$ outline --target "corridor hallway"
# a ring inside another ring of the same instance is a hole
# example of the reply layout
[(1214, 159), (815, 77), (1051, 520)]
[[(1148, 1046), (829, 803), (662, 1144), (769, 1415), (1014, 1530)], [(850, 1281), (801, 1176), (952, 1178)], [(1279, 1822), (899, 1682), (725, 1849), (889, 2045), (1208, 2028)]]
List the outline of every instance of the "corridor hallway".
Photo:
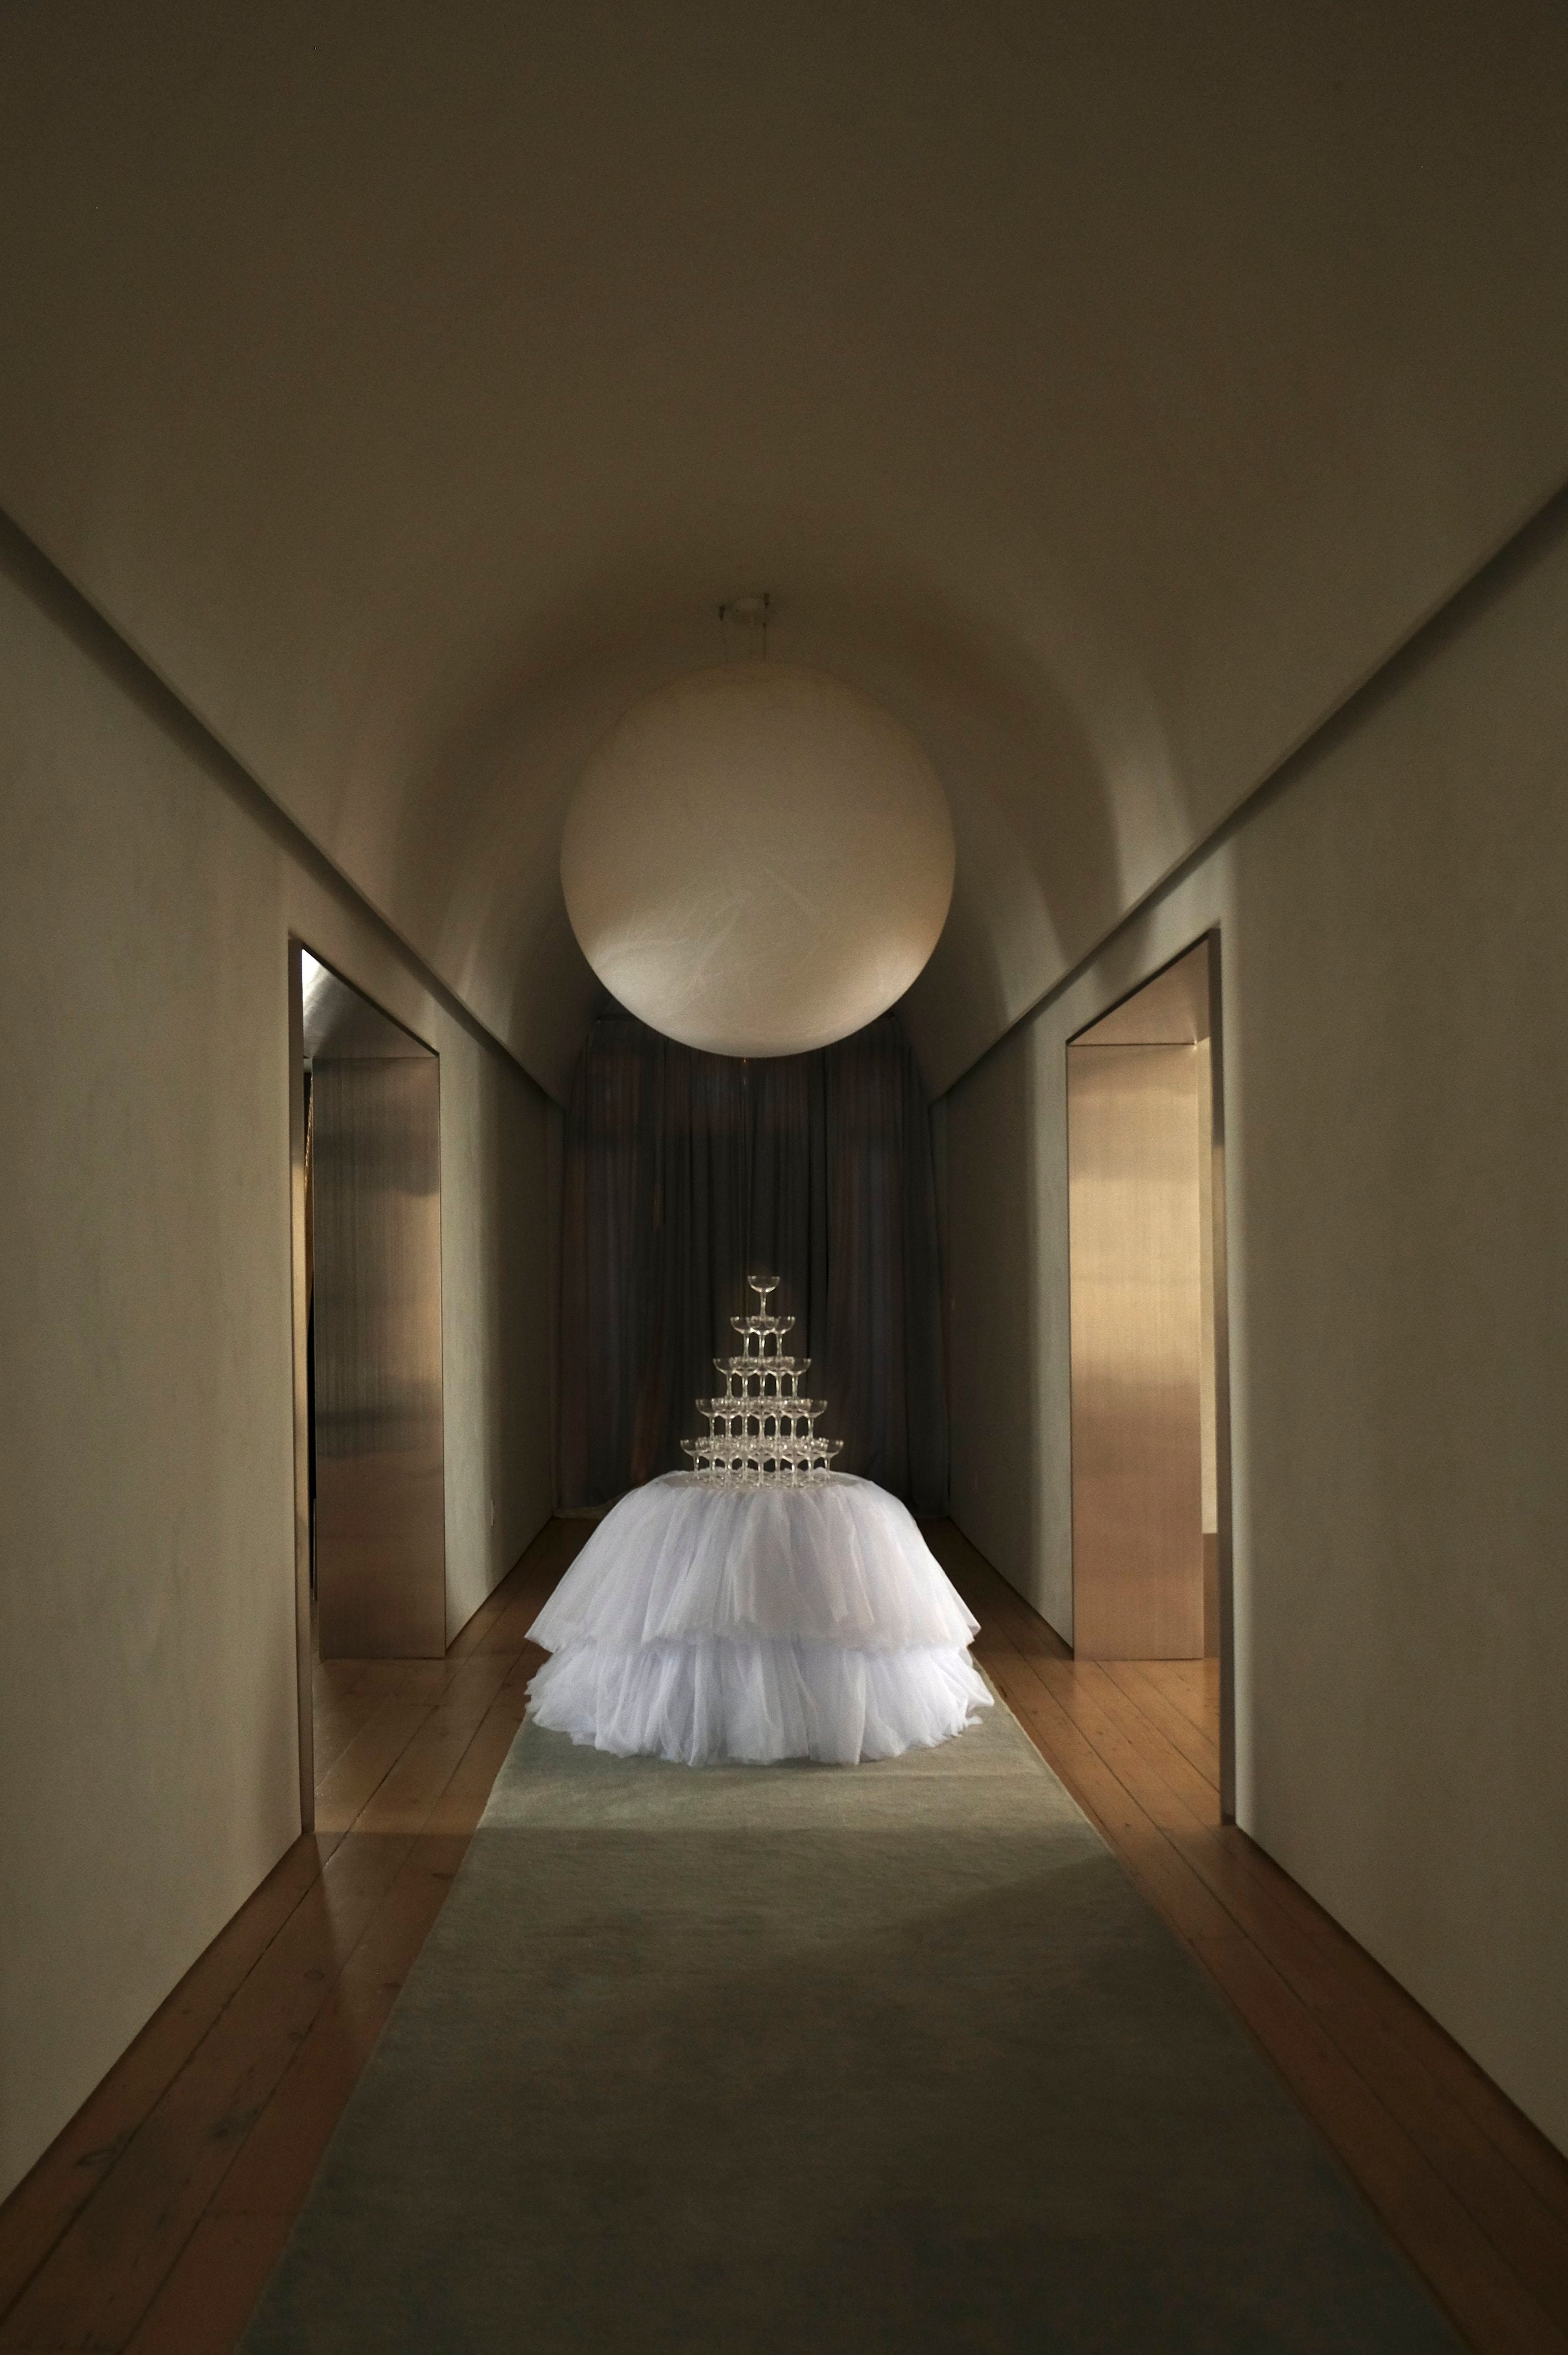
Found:
[[(525, 1684), (541, 1657), (524, 1632), (589, 1533), (588, 1521), (553, 1518), (440, 1663), (330, 1662), (316, 1670), (317, 1829), (298, 1842), (195, 1966), (0, 2213), (0, 2350), (128, 2350), (138, 2355), (216, 2355), (234, 2346), (301, 2205), (325, 2143), (444, 1898), (523, 1716)], [(1470, 2345), (1488, 2355), (1568, 2350), (1568, 2166), (1424, 2013), (1243, 1834), (1219, 1822), (1216, 1702), (1211, 1665), (1080, 1664), (950, 1522), (928, 1528), (931, 1544), (982, 1622), (976, 1654), (1022, 1725), (1161, 1915), (1208, 1971)]]

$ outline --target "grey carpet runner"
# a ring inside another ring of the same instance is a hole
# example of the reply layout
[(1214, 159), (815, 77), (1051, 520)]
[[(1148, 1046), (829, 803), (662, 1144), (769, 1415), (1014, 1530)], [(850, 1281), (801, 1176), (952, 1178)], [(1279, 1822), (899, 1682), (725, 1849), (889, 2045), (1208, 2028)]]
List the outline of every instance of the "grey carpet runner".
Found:
[(937, 1750), (869, 1767), (688, 1768), (603, 1757), (528, 1724), (517, 1737), (457, 1881), (343, 2118), (243, 2345), (256, 2355), (852, 2355), (1061, 2350), (1061, 2355), (1452, 2353), (1460, 2344), (1232, 2019), (999, 1703), (980, 1728)]

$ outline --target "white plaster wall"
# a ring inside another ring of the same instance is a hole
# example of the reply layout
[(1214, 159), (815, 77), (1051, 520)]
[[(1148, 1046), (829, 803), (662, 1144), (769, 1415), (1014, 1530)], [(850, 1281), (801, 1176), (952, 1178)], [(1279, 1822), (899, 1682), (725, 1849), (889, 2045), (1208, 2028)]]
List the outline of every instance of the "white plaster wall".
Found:
[(0, 2195), (19, 2178), (298, 1831), (293, 1602), (286, 944), (291, 929), (436, 1048), (443, 1057), (443, 1253), (450, 1623), (466, 1618), (549, 1511), (547, 1107), (532, 1083), (423, 987), (413, 963), (9, 538), (0, 547)]
[(1072, 1633), (1063, 1044), (1070, 1035), (1212, 923), (1221, 927), (1230, 1210), (1240, 1821), (1445, 2024), (1545, 2131), (1568, 2147), (1568, 535), (1561, 514), (1466, 599), (1089, 970), (1007, 1039), (947, 1099), (955, 1516), (1056, 1627)]

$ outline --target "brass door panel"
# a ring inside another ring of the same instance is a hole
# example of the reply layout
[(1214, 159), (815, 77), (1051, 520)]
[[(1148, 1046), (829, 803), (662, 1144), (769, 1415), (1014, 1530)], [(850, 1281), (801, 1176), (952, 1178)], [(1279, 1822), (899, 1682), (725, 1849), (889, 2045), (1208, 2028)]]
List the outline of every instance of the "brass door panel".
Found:
[(312, 1103), (318, 1647), (322, 1657), (440, 1657), (445, 1649), (444, 1505), (440, 1227), (439, 1062), (433, 1053), (343, 1060), (318, 1056), (314, 1063)]
[(1080, 1657), (1187, 1658), (1204, 1653), (1201, 1094), (1202, 1045), (1073, 1045), (1068, 1050), (1074, 1646)]

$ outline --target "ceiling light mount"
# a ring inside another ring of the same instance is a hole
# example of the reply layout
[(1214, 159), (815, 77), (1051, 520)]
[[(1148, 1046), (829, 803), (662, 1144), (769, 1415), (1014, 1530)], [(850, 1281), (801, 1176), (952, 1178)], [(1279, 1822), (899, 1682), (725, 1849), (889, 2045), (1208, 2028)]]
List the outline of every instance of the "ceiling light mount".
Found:
[(722, 602), (718, 608), (726, 661), (766, 659), (768, 631), (773, 603), (769, 592), (752, 591)]

